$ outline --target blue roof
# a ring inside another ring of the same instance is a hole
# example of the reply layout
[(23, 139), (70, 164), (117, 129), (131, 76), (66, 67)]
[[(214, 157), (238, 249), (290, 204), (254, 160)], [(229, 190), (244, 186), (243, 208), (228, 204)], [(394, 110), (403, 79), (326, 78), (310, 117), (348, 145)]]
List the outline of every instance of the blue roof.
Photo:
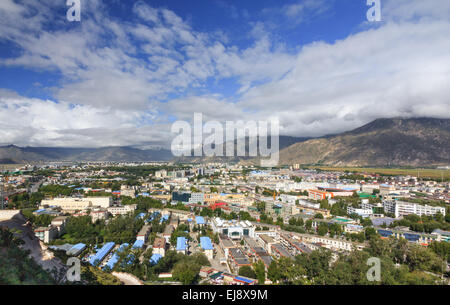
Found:
[(205, 221), (203, 217), (201, 216), (196, 216), (195, 219), (196, 219), (196, 223), (199, 224), (205, 224)]
[(211, 242), (211, 239), (209, 237), (203, 236), (204, 237), (200, 237), (200, 241), (202, 249), (207, 250), (213, 250), (213, 246)]
[(33, 212), (34, 213), (40, 213), (46, 210), (44, 209), (40, 209)]
[(407, 239), (409, 241), (414, 242), (420, 239), (420, 235), (408, 233), (405, 233), (403, 234), (406, 240)]
[(252, 280), (238, 276), (236, 276), (235, 279), (243, 282), (249, 283), (253, 283), (255, 281), (253, 280)]
[(94, 266), (96, 265), (96, 261), (101, 262), (105, 257), (111, 250), (115, 245), (115, 243), (113, 242), (108, 242), (91, 258), (90, 263), (90, 264)]
[(143, 247), (144, 243), (144, 241), (142, 240), (136, 240), (132, 247), (132, 249), (141, 248)]
[(75, 245), (70, 249), (73, 250), (71, 249), (79, 250), (83, 249), (87, 246), (86, 245), (82, 243), (79, 243)]
[(372, 219), (372, 222), (374, 226), (379, 226), (383, 225), (383, 223), (388, 226), (392, 223), (395, 219), (387, 217), (383, 217), (385, 218), (376, 218)]
[(167, 221), (169, 219), (169, 215), (167, 214), (165, 215), (163, 215), (160, 220), (160, 223), (164, 222), (162, 221)]
[(127, 243), (123, 243), (110, 259), (105, 266), (105, 267), (109, 267), (112, 270), (115, 265), (118, 261), (119, 260), (119, 256), (118, 253), (122, 251), (127, 247), (130, 245)]
[(146, 213), (139, 213), (136, 217), (136, 219), (145, 217)]
[(387, 230), (383, 230), (379, 229), (378, 231), (377, 229), (378, 234), (379, 234), (384, 237), (388, 237), (392, 235), (393, 234), (392, 232)]
[(158, 254), (156, 254), (156, 253), (152, 255), (149, 261), (150, 261), (151, 264), (157, 264), (158, 262), (162, 257), (162, 255)]
[(178, 237), (177, 240), (177, 245), (176, 250), (180, 251), (185, 250), (186, 250), (187, 242), (186, 238), (184, 237)]

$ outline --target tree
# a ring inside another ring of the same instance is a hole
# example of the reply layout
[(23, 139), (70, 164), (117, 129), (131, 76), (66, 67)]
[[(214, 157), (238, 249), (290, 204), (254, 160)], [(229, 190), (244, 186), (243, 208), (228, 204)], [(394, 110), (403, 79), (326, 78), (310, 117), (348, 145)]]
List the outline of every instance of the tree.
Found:
[(268, 269), (268, 271), (267, 275), (270, 280), (275, 283), (279, 281), (281, 277), (281, 273), (279, 269), (277, 261), (273, 260), (275, 261), (272, 261)]
[(316, 213), (318, 214), (315, 214), (314, 218), (317, 219), (324, 219), (323, 215), (320, 213)]
[(252, 265), (256, 275), (256, 277), (258, 280), (258, 284), (260, 284), (261, 285), (265, 283), (265, 267), (264, 263), (260, 260)]
[(317, 232), (320, 236), (323, 236), (327, 234), (328, 232), (328, 225), (325, 223), (323, 223), (321, 222), (318, 227)]
[(364, 232), (365, 234), (365, 236), (366, 240), (370, 240), (372, 237), (377, 235), (377, 231), (372, 227), (366, 227)]
[(193, 284), (197, 276), (200, 269), (197, 265), (193, 265), (188, 263), (189, 262), (180, 262), (175, 265), (173, 271), (172, 270), (173, 278), (181, 282), (185, 285)]
[(244, 276), (250, 278), (256, 278), (256, 274), (254, 270), (249, 266), (243, 266), (239, 268), (239, 275)]
[(329, 199), (324, 199), (320, 201), (320, 208), (323, 209), (329, 209), (330, 207), (328, 200)]

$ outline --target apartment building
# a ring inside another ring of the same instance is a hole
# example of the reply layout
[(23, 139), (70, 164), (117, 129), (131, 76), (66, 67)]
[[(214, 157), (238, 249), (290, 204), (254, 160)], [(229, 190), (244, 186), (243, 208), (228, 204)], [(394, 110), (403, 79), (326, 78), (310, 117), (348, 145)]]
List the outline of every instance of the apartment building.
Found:
[(147, 239), (150, 233), (151, 226), (147, 225), (144, 225), (141, 229), (137, 235), (137, 240), (142, 240), (144, 243), (147, 242)]
[(45, 243), (48, 243), (53, 240), (59, 236), (59, 232), (57, 227), (53, 226), (48, 226), (50, 227), (41, 227), (37, 228), (34, 230), (35, 236)]
[(163, 257), (165, 256), (166, 244), (166, 240), (163, 238), (155, 238), (155, 240), (153, 244), (153, 254), (158, 254), (162, 256)]
[(424, 205), (420, 205), (416, 203), (397, 201), (395, 205), (395, 211), (394, 213), (396, 218), (407, 215), (414, 214), (420, 216), (424, 215), (428, 216), (432, 216), (438, 213), (441, 213), (444, 217), (446, 212), (446, 211), (445, 207), (435, 206)]
[(87, 197), (83, 198), (73, 197), (61, 197), (63, 198), (45, 199), (41, 201), (41, 206), (45, 207), (46, 206), (53, 206), (58, 207), (65, 211), (72, 211), (85, 210), (89, 208), (98, 207), (107, 208), (112, 205), (112, 197)]
[(361, 250), (364, 246), (361, 244), (353, 244), (352, 242), (339, 239), (336, 239), (319, 236), (313, 235), (300, 234), (300, 239), (301, 241), (313, 244), (320, 244), (324, 247), (333, 250), (337, 250), (352, 251), (353, 249), (353, 245), (355, 245), (357, 249), (357, 250)]
[(136, 204), (131, 204), (133, 205), (117, 206), (112, 206), (107, 208), (107, 211), (110, 213), (115, 216), (118, 215), (125, 215), (136, 210), (137, 206)]
[(190, 197), (188, 202), (191, 204), (199, 204), (197, 203), (203, 204), (205, 201), (205, 197), (204, 193), (191, 193), (191, 197)]

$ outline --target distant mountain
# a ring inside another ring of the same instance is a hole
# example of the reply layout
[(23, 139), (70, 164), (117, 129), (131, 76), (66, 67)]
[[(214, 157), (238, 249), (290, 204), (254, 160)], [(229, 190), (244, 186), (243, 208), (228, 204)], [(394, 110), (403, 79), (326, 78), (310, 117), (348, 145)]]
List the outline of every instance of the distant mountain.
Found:
[(164, 149), (149, 149), (145, 150), (129, 147), (114, 147), (92, 148), (80, 148), (38, 147), (20, 147), (13, 145), (0, 147), (0, 164), (3, 159), (7, 164), (18, 163), (43, 162), (48, 161), (111, 161), (115, 162), (124, 161), (136, 162), (153, 161), (168, 161), (173, 159), (171, 151)]
[(418, 118), (407, 119), (395, 118), (393, 119), (378, 119), (366, 125), (351, 131), (336, 135), (313, 139), (292, 145), (280, 151), (280, 164), (319, 164), (339, 166), (417, 166), (448, 165), (450, 161), (450, 119)]
[[(215, 156), (209, 157), (205, 156), (199, 157), (194, 157), (194, 152), (192, 151), (190, 152), (191, 157), (179, 157), (174, 160), (177, 162), (237, 162), (245, 160), (250, 160), (254, 158), (249, 156), (249, 137), (245, 137), (245, 156), (238, 156), (237, 151), (237, 140), (233, 140), (234, 153), (234, 157), (226, 157), (226, 144), (231, 142), (223, 144), (218, 145), (217, 150), (222, 151), (223, 156)], [(284, 136), (279, 136), (279, 150), (288, 147), (293, 144), (303, 142), (308, 140), (312, 138), (303, 137), (303, 138), (298, 137)], [(270, 150), (271, 141), (269, 136), (267, 139), (267, 146)], [(259, 140), (257, 137), (256, 142), (256, 146), (258, 150), (259, 147)]]
[[(329, 135), (319, 138), (300, 138), (283, 136), (279, 137), (280, 157), (280, 164), (318, 164), (340, 166), (419, 166), (450, 165), (450, 119), (418, 118), (409, 119), (395, 118), (393, 119), (378, 119), (368, 124), (354, 130), (335, 135)], [(0, 164), (26, 163), (44, 161), (129, 161), (133, 162), (156, 161), (201, 162), (241, 162), (245, 164), (259, 164), (259, 159), (251, 157), (189, 157), (175, 158), (169, 149), (141, 149), (130, 147), (74, 148), (20, 147), (9, 145), (0, 148)], [(248, 156), (248, 137), (245, 151)], [(219, 147), (224, 152), (224, 145)]]

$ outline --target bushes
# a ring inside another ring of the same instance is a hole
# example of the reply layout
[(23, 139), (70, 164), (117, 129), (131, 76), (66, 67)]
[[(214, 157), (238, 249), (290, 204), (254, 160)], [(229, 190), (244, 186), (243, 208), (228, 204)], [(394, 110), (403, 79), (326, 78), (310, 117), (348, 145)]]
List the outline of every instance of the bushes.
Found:
[(9, 284), (21, 285), (25, 284), (32, 285), (51, 285), (56, 283), (48, 272), (43, 269), (32, 259), (28, 256), (29, 252), (21, 249), (18, 246), (21, 242), (13, 237), (13, 233), (7, 229), (0, 229), (0, 284), (4, 284), (11, 285)]

